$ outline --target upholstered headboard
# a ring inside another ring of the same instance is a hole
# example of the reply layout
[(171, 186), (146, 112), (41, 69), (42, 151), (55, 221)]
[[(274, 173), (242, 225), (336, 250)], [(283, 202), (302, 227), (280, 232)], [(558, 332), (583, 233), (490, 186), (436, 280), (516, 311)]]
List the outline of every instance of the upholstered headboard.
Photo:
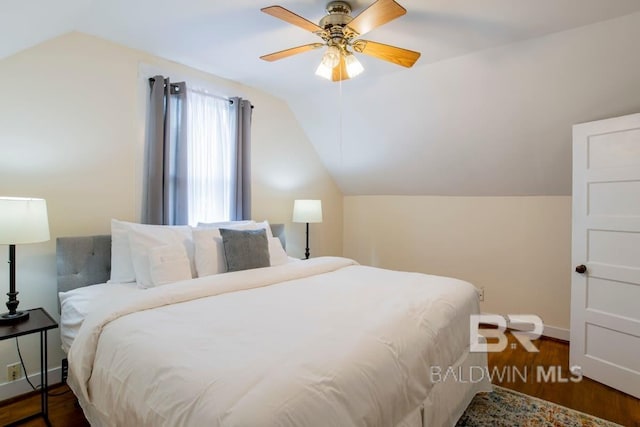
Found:
[[(111, 235), (97, 235), (95, 236), (71, 237), (57, 237), (56, 248), (58, 292), (64, 292), (81, 287), (105, 282), (110, 279), (111, 265)], [(270, 224), (273, 235), (279, 238), (284, 249), (286, 244), (284, 224)]]
[(111, 235), (98, 235), (96, 236), (72, 237), (65, 237), (57, 238), (56, 247), (58, 292), (64, 292), (81, 287), (99, 283), (104, 283), (110, 278), (111, 264)]

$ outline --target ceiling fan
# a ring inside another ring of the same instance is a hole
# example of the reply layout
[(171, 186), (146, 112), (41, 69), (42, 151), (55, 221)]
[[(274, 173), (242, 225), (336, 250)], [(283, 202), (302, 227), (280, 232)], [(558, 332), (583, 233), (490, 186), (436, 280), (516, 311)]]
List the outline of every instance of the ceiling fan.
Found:
[(322, 18), (318, 25), (280, 6), (273, 6), (262, 8), (263, 12), (318, 35), (324, 42), (303, 45), (259, 57), (267, 61), (274, 61), (294, 55), (327, 46), (327, 49), (316, 71), (317, 75), (333, 81), (340, 81), (354, 77), (361, 73), (364, 69), (354, 54), (354, 52), (371, 56), (406, 67), (412, 67), (420, 56), (418, 52), (358, 38), (362, 35), (405, 14), (406, 10), (394, 0), (377, 0), (356, 17), (351, 16), (351, 6), (343, 1), (330, 1), (326, 7), (327, 15)]

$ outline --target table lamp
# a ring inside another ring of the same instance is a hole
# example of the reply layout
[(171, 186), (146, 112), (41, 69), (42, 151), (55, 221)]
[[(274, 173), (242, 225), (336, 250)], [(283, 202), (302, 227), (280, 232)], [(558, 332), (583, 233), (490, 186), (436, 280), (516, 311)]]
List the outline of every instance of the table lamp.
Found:
[(321, 200), (295, 200), (294, 203), (293, 218), (293, 222), (300, 223), (306, 223), (306, 244), (305, 259), (308, 259), (310, 255), (309, 244), (309, 223), (321, 223), (323, 219), (322, 216), (322, 211)]
[(46, 204), (45, 199), (8, 197), (0, 197), (0, 244), (9, 244), (9, 280), (10, 286), (8, 295), (9, 299), (6, 305), (10, 312), (0, 314), (0, 324), (6, 324), (26, 320), (29, 316), (29, 311), (17, 311), (18, 304), (15, 280), (15, 245), (48, 241), (50, 238)]

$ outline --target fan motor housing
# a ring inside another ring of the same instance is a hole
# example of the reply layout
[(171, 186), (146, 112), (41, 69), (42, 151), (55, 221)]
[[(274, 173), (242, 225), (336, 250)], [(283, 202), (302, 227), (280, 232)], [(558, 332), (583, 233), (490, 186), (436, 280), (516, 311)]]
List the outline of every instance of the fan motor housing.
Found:
[(351, 7), (348, 3), (340, 1), (334, 1), (327, 4), (326, 10), (328, 14), (320, 20), (319, 25), (321, 28), (328, 30), (335, 26), (344, 27), (353, 19), (350, 15), (351, 11)]
[(327, 3), (326, 10), (328, 14), (336, 13), (340, 13), (349, 15), (351, 13), (352, 9), (350, 5), (346, 2), (342, 1), (332, 1), (332, 2)]

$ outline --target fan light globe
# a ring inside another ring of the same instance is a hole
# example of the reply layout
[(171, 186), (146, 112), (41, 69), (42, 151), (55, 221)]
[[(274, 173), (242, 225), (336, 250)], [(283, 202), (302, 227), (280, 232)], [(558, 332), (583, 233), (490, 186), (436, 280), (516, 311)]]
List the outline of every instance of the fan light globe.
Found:
[(340, 61), (341, 53), (339, 48), (335, 46), (329, 46), (322, 59), (322, 63), (326, 68), (332, 69), (338, 65)]
[(348, 52), (345, 56), (345, 62), (347, 73), (350, 78), (356, 77), (364, 71), (364, 69), (362, 65), (354, 55)]
[(332, 69), (327, 67), (321, 62), (317, 68), (315, 72), (316, 75), (331, 81), (332, 72)]

